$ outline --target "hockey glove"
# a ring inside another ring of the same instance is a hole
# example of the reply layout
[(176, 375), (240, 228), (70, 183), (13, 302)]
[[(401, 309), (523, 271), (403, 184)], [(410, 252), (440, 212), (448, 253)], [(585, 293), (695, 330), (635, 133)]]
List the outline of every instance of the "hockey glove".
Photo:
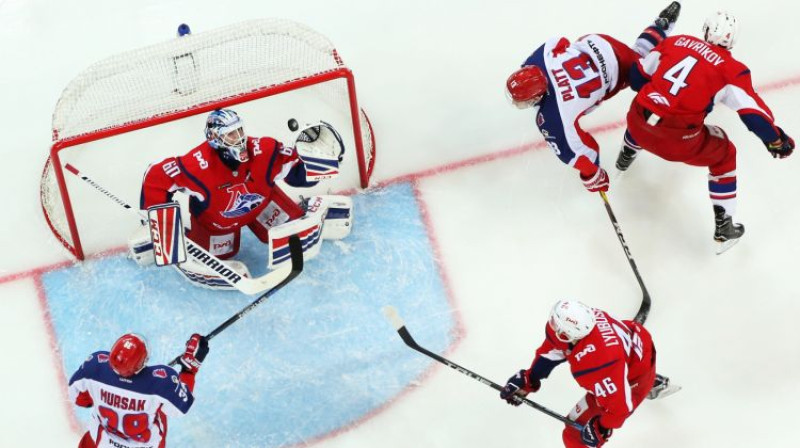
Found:
[(774, 142), (766, 143), (767, 149), (774, 158), (784, 158), (788, 157), (792, 154), (795, 147), (795, 143), (793, 139), (786, 134), (779, 126), (780, 138)]
[(514, 406), (519, 406), (522, 402), (519, 400), (515, 399), (515, 396), (521, 396), (523, 397), (530, 393), (538, 391), (541, 386), (540, 379), (531, 379), (526, 370), (520, 370), (519, 372), (510, 378), (500, 394), (500, 398), (505, 400), (510, 404)]
[(591, 418), (584, 427), (581, 433), (582, 440), (585, 445), (591, 447), (597, 447), (603, 444), (611, 437), (613, 430), (602, 427), (599, 422), (600, 417), (599, 415)]
[(595, 174), (588, 178), (586, 178), (581, 174), (581, 179), (586, 189), (590, 192), (608, 191), (609, 187), (609, 178), (607, 173), (602, 167), (598, 167), (598, 169)]
[(310, 125), (300, 132), (297, 136), (295, 147), (298, 155), (305, 165), (306, 173), (306, 181), (311, 182), (316, 182), (321, 180), (335, 177), (339, 172), (339, 165), (343, 159), (345, 150), (343, 141), (340, 135), (330, 124), (321, 121), (316, 125)]
[(193, 334), (187, 342), (185, 352), (179, 360), (182, 366), (183, 372), (194, 374), (199, 370), (209, 350), (208, 342), (207, 338), (199, 334)]

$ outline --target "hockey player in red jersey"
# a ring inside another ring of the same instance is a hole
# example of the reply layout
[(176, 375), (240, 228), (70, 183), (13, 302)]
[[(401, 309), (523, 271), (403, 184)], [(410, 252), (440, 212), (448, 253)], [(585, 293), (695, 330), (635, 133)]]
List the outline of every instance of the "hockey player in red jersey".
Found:
[(716, 103), (721, 103), (736, 111), (747, 128), (759, 137), (773, 157), (784, 158), (791, 155), (795, 146), (794, 140), (775, 124), (772, 112), (754, 90), (749, 68), (734, 58), (731, 52), (737, 38), (738, 22), (732, 15), (718, 11), (704, 22), (702, 39), (686, 35), (673, 36), (660, 43), (651, 53), (636, 64), (631, 73), (632, 86), (638, 93), (630, 108), (627, 118), (628, 127), (616, 165), (619, 171), (627, 170), (638, 153), (644, 149), (670, 161), (677, 161), (696, 166), (705, 166), (709, 168), (708, 187), (714, 211), (716, 228), (714, 238), (721, 245), (718, 254), (733, 245), (744, 233), (744, 225), (732, 223), (736, 207), (737, 184), (736, 165), (736, 148), (722, 129), (716, 126), (704, 124), (705, 119)]
[[(190, 226), (186, 236), (218, 258), (225, 260), (235, 256), (240, 248), (241, 228), (246, 226), (263, 242), (272, 245), (271, 231), (282, 225), (308, 217), (313, 212), (321, 216), (303, 221), (309, 225), (293, 227), (292, 232), (300, 235), (307, 259), (315, 255), (323, 238), (338, 239), (349, 234), (352, 202), (346, 197), (336, 196), (338, 203), (346, 203), (336, 216), (338, 223), (328, 221), (323, 233), (322, 220), (330, 218), (327, 208), (322, 206), (331, 196), (312, 197), (307, 208), (293, 200), (276, 184), (281, 180), (294, 187), (313, 187), (318, 181), (336, 176), (345, 148), (338, 133), (326, 123), (310, 126), (298, 134), (294, 147), (288, 146), (270, 137), (250, 137), (245, 134), (243, 121), (232, 109), (218, 109), (209, 114), (205, 129), (206, 141), (182, 156), (169, 158), (151, 165), (145, 173), (141, 193), (140, 209), (146, 210), (171, 202), (175, 193), (180, 192), (189, 196)], [(214, 273), (191, 259), (177, 266), (187, 279), (203, 286), (215, 288), (228, 288), (227, 284)], [(143, 265), (153, 257), (140, 254), (136, 248), (149, 242), (149, 235), (131, 243), (132, 256)], [(289, 258), (278, 252), (289, 252), (284, 248), (270, 247), (269, 265)], [(249, 276), (249, 271), (243, 263), (231, 260), (227, 263), (240, 273)]]
[(578, 170), (585, 187), (591, 192), (608, 191), (609, 177), (599, 162), (599, 146), (592, 136), (581, 128), (579, 120), (585, 115), (629, 85), (628, 73), (639, 57), (644, 56), (670, 33), (680, 13), (680, 2), (673, 2), (663, 10), (653, 24), (645, 29), (635, 42), (633, 49), (605, 34), (589, 34), (572, 43), (565, 38), (552, 38), (539, 48), (523, 63), (522, 67), (509, 77), (506, 84), (507, 92), (513, 104), (519, 108), (534, 108), (537, 125), (545, 140), (562, 162)]
[(186, 344), (185, 352), (179, 359), (181, 366), (180, 374), (167, 365), (146, 366), (148, 355), (147, 343), (142, 336), (130, 332), (119, 338), (109, 351), (99, 351), (90, 355), (69, 380), (69, 399), (79, 407), (91, 408), (93, 428), (86, 432), (79, 443), (78, 448), (115, 448), (133, 446), (140, 448), (162, 448), (166, 447), (167, 417), (186, 414), (194, 402), (193, 390), (197, 373), (208, 352), (208, 343), (206, 338), (198, 334), (192, 335)]
[(679, 390), (677, 386), (670, 386), (669, 379), (656, 374), (656, 353), (650, 333), (638, 322), (627, 320), (617, 320), (602, 310), (591, 308), (578, 301), (563, 300), (556, 303), (552, 309), (545, 330), (545, 340), (537, 350), (530, 368), (520, 371), (509, 379), (499, 396), (511, 405), (520, 405), (513, 395), (525, 396), (540, 389), (542, 379), (547, 378), (554, 368), (565, 361), (569, 363), (572, 374), (578, 383), (587, 393), (570, 412), (568, 418), (582, 425), (585, 429), (581, 432), (570, 426), (565, 427), (562, 437), (566, 448), (601, 447), (609, 438), (613, 430), (619, 428), (645, 398), (661, 398)]

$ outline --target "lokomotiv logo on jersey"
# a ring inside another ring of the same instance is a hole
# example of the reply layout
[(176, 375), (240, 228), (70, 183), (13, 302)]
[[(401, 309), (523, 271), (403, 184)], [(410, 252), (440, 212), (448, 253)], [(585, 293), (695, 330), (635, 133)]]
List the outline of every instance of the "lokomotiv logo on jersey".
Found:
[(260, 194), (249, 192), (245, 184), (237, 184), (228, 188), (226, 191), (232, 195), (225, 210), (221, 212), (222, 216), (229, 218), (237, 218), (247, 214), (261, 205), (266, 199)]

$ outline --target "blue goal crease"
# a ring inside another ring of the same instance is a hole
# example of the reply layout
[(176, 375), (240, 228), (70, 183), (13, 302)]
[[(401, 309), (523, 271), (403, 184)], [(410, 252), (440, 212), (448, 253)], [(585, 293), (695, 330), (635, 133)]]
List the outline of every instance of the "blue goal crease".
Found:
[[(403, 313), (419, 343), (436, 352), (444, 352), (451, 345), (455, 322), (411, 185), (404, 182), (369, 194), (354, 196), (354, 230), (348, 238), (337, 242), (325, 241), (319, 255), (307, 263), (303, 274), (252, 312), (210, 342), (210, 351), (194, 388), (197, 401), (186, 417), (170, 420), (169, 444), (177, 446), (205, 446), (217, 439), (220, 446), (273, 447), (299, 444), (325, 435), (363, 419), (397, 395), (426, 370), (432, 361), (406, 348), (380, 312), (382, 305), (393, 304)], [(135, 331), (147, 337), (151, 351), (150, 363), (166, 363), (182, 352), (186, 338), (194, 332), (207, 333), (255, 299), (237, 292), (213, 291), (191, 286), (174, 269), (141, 268), (122, 255), (87, 262), (43, 275), (43, 282), (54, 329), (63, 357), (65, 375), (70, 376), (90, 352), (107, 348), (124, 332)], [(240, 257), (257, 275), (265, 271), (266, 247), (248, 232), (244, 232)], [(78, 415), (86, 422), (89, 414), (80, 411)]]

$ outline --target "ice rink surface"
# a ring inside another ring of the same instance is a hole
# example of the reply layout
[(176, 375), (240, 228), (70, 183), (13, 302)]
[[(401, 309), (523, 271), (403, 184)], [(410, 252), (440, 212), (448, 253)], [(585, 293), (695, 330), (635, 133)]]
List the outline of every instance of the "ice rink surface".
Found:
[[(627, 319), (634, 314), (642, 297), (598, 196), (584, 192), (576, 174), (544, 149), (530, 113), (510, 107), (502, 93), (506, 77), (547, 37), (605, 32), (629, 44), (668, 2), (409, 1), (405, 2), (141, 1), (136, 2), (0, 0), (0, 100), (6, 115), (0, 122), (4, 168), (0, 181), (7, 213), (0, 239), (0, 347), (5, 405), (0, 413), (0, 447), (75, 446), (83, 430), (81, 415), (65, 399), (66, 380), (85, 355), (106, 347), (131, 324), (144, 329), (155, 347), (152, 361), (163, 362), (177, 354), (187, 333), (213, 327), (248, 301), (234, 294), (209, 295), (156, 270), (140, 270), (122, 257), (109, 257), (77, 266), (48, 230), (39, 207), (39, 178), (49, 150), (51, 113), (63, 87), (88, 65), (113, 54), (171, 39), (179, 22), (189, 23), (196, 32), (258, 17), (281, 17), (304, 23), (330, 38), (355, 74), (360, 102), (370, 115), (378, 141), (378, 161), (373, 179), (383, 187), (356, 197), (356, 228), (344, 246), (327, 243), (294, 285), (216, 339), (197, 384), (197, 407), (185, 418), (171, 420), (170, 446), (470, 447), (560, 447), (561, 424), (531, 409), (506, 406), (494, 391), (406, 349), (380, 315), (381, 305), (395, 303), (420, 343), (499, 383), (529, 363), (542, 337), (548, 309), (557, 298), (573, 297)], [(799, 156), (774, 161), (732, 112), (719, 107), (708, 120), (725, 128), (738, 148), (739, 219), (748, 227), (743, 242), (722, 256), (714, 256), (713, 223), (704, 170), (665, 162), (645, 154), (622, 180), (613, 182), (609, 197), (654, 302), (648, 325), (658, 348), (660, 370), (685, 388), (665, 401), (644, 403), (609, 442), (616, 447), (754, 447), (792, 444), (798, 399), (800, 281), (797, 197)], [(698, 34), (705, 15), (724, 7), (743, 22), (734, 54), (751, 68), (756, 87), (788, 134), (800, 136), (800, 120), (795, 116), (800, 80), (800, 60), (792, 56), (800, 41), (789, 19), (798, 8), (792, 1), (685, 2), (676, 33)], [(602, 165), (612, 167), (624, 129), (621, 121), (633, 95), (624, 91), (582, 121), (600, 143)], [(582, 394), (562, 365), (531, 398), (565, 415)]]

